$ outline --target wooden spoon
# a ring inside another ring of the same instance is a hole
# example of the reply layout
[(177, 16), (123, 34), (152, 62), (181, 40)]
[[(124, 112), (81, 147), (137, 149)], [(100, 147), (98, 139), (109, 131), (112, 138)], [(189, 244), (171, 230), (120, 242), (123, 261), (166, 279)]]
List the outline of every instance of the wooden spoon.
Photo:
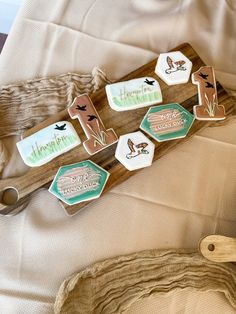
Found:
[(236, 262), (236, 238), (232, 238), (219, 235), (210, 235), (203, 238), (199, 241), (199, 250), (202, 254), (203, 256), (209, 260), (216, 262)]

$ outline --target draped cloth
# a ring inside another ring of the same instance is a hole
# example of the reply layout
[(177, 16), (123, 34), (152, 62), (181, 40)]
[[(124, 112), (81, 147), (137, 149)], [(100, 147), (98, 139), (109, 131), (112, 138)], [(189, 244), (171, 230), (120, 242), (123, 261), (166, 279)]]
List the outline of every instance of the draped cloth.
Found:
[[(51, 313), (57, 292), (62, 282), (70, 275), (81, 271), (94, 263), (114, 257), (150, 249), (177, 250), (185, 248), (196, 249), (200, 237), (213, 233), (236, 237), (236, 124), (233, 118), (229, 123), (216, 127), (207, 128), (195, 135), (187, 142), (180, 145), (149, 167), (140, 171), (125, 182), (117, 186), (73, 217), (67, 217), (53, 195), (43, 190), (34, 195), (26, 209), (14, 217), (0, 217), (0, 244), (1, 254), (0, 307), (4, 313)], [(165, 52), (184, 42), (189, 42), (206, 64), (215, 66), (217, 80), (235, 95), (236, 85), (236, 58), (234, 21), (236, 9), (234, 1), (186, 0), (118, 0), (57, 0), (24, 0), (0, 57), (0, 109), (2, 121), (11, 121), (1, 125), (1, 138), (5, 145), (9, 160), (7, 166), (4, 158), (2, 177), (16, 176), (27, 171), (16, 150), (15, 143), (23, 129), (38, 122), (62, 108), (64, 104), (50, 100), (58, 98), (68, 103), (75, 94), (87, 89), (90, 93), (110, 80), (116, 80), (133, 70), (157, 57), (160, 52)], [(182, 289), (177, 291), (139, 300), (133, 304), (133, 313), (155, 313), (158, 305), (158, 313), (172, 313), (196, 309), (196, 313), (235, 313), (234, 309), (220, 291), (208, 291), (203, 294), (193, 289)], [(27, 124), (25, 119), (18, 120), (18, 113), (33, 109)], [(78, 89), (74, 80), (77, 75), (84, 86)], [(21, 96), (6, 92), (20, 87)], [(42, 86), (43, 81), (50, 85), (50, 90), (45, 92)], [(27, 108), (22, 111), (22, 105), (27, 104)], [(48, 91), (53, 98), (47, 97)]]
[[(54, 308), (56, 314), (80, 313), (83, 314), (92, 313), (96, 314), (105, 313), (109, 314), (124, 313), (135, 313), (133, 305), (138, 301), (148, 298), (162, 295), (188, 289), (204, 292), (215, 291), (223, 293), (235, 310), (236, 308), (236, 267), (231, 264), (219, 264), (207, 261), (196, 252), (189, 250), (179, 250), (175, 251), (167, 250), (150, 250), (106, 260), (95, 264), (78, 273), (71, 276), (63, 282), (57, 296)], [(197, 310), (202, 313), (201, 306)]]

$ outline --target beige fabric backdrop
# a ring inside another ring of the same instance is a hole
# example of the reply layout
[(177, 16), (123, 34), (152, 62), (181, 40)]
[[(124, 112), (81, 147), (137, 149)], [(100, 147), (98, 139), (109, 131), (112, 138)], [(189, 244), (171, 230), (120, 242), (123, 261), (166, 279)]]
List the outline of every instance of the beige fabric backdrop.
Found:
[[(236, 237), (236, 123), (232, 122), (228, 125), (217, 128), (208, 128), (192, 138), (189, 142), (181, 145), (166, 156), (117, 187), (74, 217), (67, 217), (53, 196), (46, 191), (42, 191), (37, 194), (24, 212), (12, 218), (0, 217), (0, 245), (1, 253), (0, 308), (2, 313), (51, 313), (55, 296), (61, 282), (70, 274), (81, 269), (94, 262), (105, 258), (151, 248), (196, 248), (199, 238), (210, 233), (217, 233)], [(235, 20), (236, 6), (234, 1), (212, 0), (121, 0), (117, 1), (107, 0), (26, 0), (23, 5), (0, 57), (0, 85), (21, 80), (70, 72), (90, 73), (95, 65), (101, 67), (111, 79), (117, 79), (154, 58), (161, 52), (170, 49), (183, 42), (190, 42), (205, 62), (215, 67), (217, 77), (225, 86), (236, 90), (236, 40)], [(220, 294), (214, 293), (204, 295), (186, 290), (175, 295), (167, 295), (151, 301), (138, 303), (131, 313), (156, 313), (157, 303), (161, 313), (233, 313), (232, 309)], [(4, 176), (19, 173), (24, 169), (12, 142), (9, 148), (13, 153), (9, 167), (4, 171)]]

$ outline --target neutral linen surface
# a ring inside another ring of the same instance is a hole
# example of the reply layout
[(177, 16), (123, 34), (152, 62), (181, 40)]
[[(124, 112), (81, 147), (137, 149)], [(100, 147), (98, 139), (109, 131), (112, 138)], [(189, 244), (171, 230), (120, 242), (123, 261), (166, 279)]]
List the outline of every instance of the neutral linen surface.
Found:
[[(56, 293), (62, 281), (71, 274), (95, 262), (106, 258), (152, 248), (196, 248), (199, 238), (210, 233), (236, 236), (236, 122), (232, 121), (224, 126), (206, 129), (153, 164), (111, 191), (73, 217), (67, 217), (55, 198), (46, 191), (39, 192), (21, 214), (10, 218), (0, 217), (0, 247), (1, 251), (0, 266), (0, 313), (52, 313)], [(235, 1), (187, 0), (116, 0), (56, 0), (27, 0), (23, 4), (0, 57), (0, 85), (41, 76), (50, 76), (68, 72), (91, 73), (94, 66), (98, 66), (112, 79), (117, 79), (156, 57), (161, 52), (165, 52), (183, 42), (190, 42), (205, 62), (215, 67), (217, 77), (224, 86), (236, 90), (236, 33), (235, 24), (236, 8)], [(188, 290), (176, 294), (158, 298), (159, 313), (188, 313), (196, 308), (196, 313), (201, 313), (202, 304), (206, 304), (206, 313), (234, 313), (220, 293), (207, 293), (203, 295)], [(13, 155), (2, 176), (19, 173), (24, 169), (12, 143), (8, 149)], [(132, 313), (156, 313), (157, 300), (139, 302)]]

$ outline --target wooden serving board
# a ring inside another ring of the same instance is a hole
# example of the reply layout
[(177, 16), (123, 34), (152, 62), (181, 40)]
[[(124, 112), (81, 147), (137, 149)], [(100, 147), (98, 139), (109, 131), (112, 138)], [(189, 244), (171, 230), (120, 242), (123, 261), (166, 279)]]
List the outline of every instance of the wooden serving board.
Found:
[[(115, 144), (92, 156), (87, 153), (81, 145), (58, 157), (43, 166), (32, 168), (24, 175), (20, 177), (2, 180), (0, 183), (0, 192), (7, 188), (12, 187), (18, 192), (18, 201), (14, 204), (10, 206), (2, 203), (0, 205), (0, 211), (9, 213), (18, 206), (24, 204), (32, 193), (42, 187), (48, 187), (53, 179), (59, 167), (65, 165), (75, 163), (87, 159), (91, 160), (110, 172), (110, 176), (103, 193), (105, 193), (110, 189), (136, 173), (136, 171), (130, 172), (114, 158), (116, 144)], [(104, 87), (102, 88), (90, 96), (106, 128), (113, 128), (118, 136), (124, 134), (137, 131), (141, 121), (148, 109), (144, 108), (122, 112), (116, 112), (109, 107)], [(158, 78), (154, 71), (157, 59), (156, 59), (123, 77), (120, 81), (147, 76), (151, 76), (158, 80), (162, 91), (163, 99), (163, 104), (168, 103), (178, 103), (188, 110), (192, 112), (193, 106), (198, 104), (197, 87), (191, 83), (169, 86)], [(155, 151), (154, 160), (159, 159), (171, 149), (188, 138), (201, 129), (213, 123), (195, 120), (186, 138), (158, 143), (153, 141), (155, 144)], [(73, 124), (83, 142), (86, 138), (77, 120), (71, 120), (66, 110), (64, 110), (46, 120), (40, 124), (29, 130), (24, 133), (23, 137), (26, 137), (47, 126), (60, 120), (68, 120)], [(184, 44), (172, 50), (180, 50), (184, 55), (192, 61), (193, 65), (192, 72), (197, 71), (204, 63), (189, 44)], [(234, 106), (234, 101), (225, 91), (220, 84), (217, 84), (218, 98), (219, 105), (224, 105), (227, 115), (233, 112)], [(85, 206), (90, 202), (84, 202), (73, 206), (63, 205), (69, 215), (72, 215)]]

